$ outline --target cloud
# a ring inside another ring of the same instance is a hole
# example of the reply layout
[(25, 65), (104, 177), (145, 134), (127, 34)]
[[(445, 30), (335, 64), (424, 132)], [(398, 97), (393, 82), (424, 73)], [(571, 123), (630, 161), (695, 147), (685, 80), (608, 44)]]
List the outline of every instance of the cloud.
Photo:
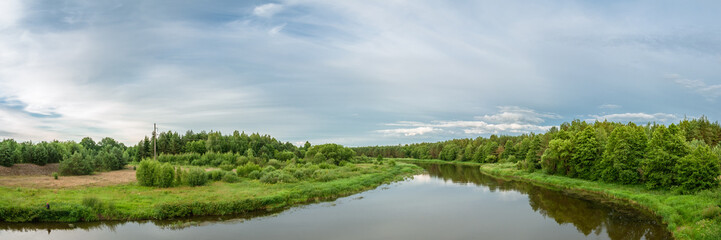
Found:
[(253, 13), (255, 15), (260, 17), (269, 18), (281, 11), (283, 9), (283, 5), (272, 3), (268, 3), (266, 4), (260, 5), (254, 8)]
[(537, 113), (535, 110), (513, 106), (504, 106), (498, 108), (501, 112), (495, 114), (476, 117), (475, 118), (480, 120), (464, 120), (456, 121), (438, 120), (427, 123), (412, 121), (401, 121), (385, 124), (387, 126), (401, 127), (399, 128), (378, 130), (374, 131), (380, 133), (387, 135), (418, 136), (426, 134), (439, 133), (450, 133), (461, 132), (466, 135), (499, 134), (517, 134), (535, 132), (545, 132), (553, 126), (539, 125), (549, 119), (556, 119), (561, 117), (559, 115), (551, 113)]
[(268, 33), (271, 35), (275, 35), (279, 33), (286, 25), (287, 24), (282, 24), (277, 26), (276, 26), (270, 29)]
[(17, 21), (21, 19), (23, 15), (23, 10), (22, 1), (18, 0), (4, 0), (0, 2), (0, 30), (11, 27), (15, 25)]
[(680, 118), (674, 114), (664, 113), (655, 113), (651, 114), (647, 113), (616, 113), (618, 114), (596, 115), (590, 115), (591, 119), (585, 120), (589, 122), (596, 121), (602, 121), (607, 120), (613, 122), (624, 122), (646, 123), (650, 122), (665, 123), (677, 122)]
[(669, 74), (665, 77), (672, 80), (676, 83), (701, 95), (705, 97), (707, 100), (712, 101), (721, 96), (721, 84), (709, 85), (704, 82), (705, 81), (690, 79), (686, 78), (678, 74)]

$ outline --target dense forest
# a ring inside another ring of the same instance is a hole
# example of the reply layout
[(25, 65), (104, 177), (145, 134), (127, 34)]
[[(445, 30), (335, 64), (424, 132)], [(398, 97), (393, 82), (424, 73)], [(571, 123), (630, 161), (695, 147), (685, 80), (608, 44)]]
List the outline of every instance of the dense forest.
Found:
[(641, 126), (631, 123), (626, 124), (603, 121), (591, 123), (577, 120), (554, 127), (542, 134), (526, 134), (518, 136), (500, 136), (492, 135), (488, 138), (479, 137), (474, 139), (456, 139), (443, 142), (388, 146), (358, 147), (353, 149), (358, 155), (402, 158), (439, 159), (449, 161), (468, 161), (485, 163), (506, 162), (515, 162), (519, 168), (531, 171), (541, 170), (546, 173), (584, 179), (627, 184), (644, 184), (650, 189), (677, 189), (683, 192), (690, 192), (717, 186), (720, 173), (719, 158), (721, 158), (721, 127), (718, 122), (711, 123), (706, 117), (691, 120), (685, 119), (676, 124), (667, 126), (649, 123)]

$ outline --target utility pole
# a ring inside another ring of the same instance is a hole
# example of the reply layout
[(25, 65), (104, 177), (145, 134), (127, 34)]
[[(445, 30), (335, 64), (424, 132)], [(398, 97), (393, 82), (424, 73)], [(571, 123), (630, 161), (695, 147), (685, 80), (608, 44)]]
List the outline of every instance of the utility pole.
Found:
[(153, 146), (154, 156), (154, 160), (157, 160), (157, 128), (156, 123), (154, 123), (153, 138)]

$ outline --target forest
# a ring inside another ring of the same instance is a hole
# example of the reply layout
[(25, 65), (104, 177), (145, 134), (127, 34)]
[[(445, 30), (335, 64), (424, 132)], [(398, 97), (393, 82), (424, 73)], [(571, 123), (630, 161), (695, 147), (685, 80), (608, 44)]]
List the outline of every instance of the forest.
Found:
[(488, 138), (458, 139), (434, 143), (425, 143), (391, 146), (377, 146), (353, 148), (359, 156), (377, 156), (398, 158), (435, 159), (450, 161), (463, 161), (484, 163), (513, 162), (521, 169), (590, 180), (627, 184), (643, 184), (649, 189), (674, 189), (680, 192), (693, 192), (719, 185), (717, 176), (721, 175), (719, 161), (721, 157), (721, 127), (718, 122), (710, 122), (705, 116), (697, 119), (684, 119), (677, 124), (663, 125), (652, 123), (644, 125), (616, 123), (607, 121), (590, 123), (578, 120), (555, 127), (542, 134), (525, 134), (518, 136), (492, 135)]

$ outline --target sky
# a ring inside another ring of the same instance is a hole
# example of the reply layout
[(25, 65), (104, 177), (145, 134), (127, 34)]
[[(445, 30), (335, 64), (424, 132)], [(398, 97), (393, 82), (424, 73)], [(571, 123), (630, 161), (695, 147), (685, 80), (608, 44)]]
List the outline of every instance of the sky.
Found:
[(96, 140), (110, 136), (131, 146), (150, 133), (155, 122), (161, 131), (211, 130), (229, 134), (234, 130), (267, 134), (292, 143), (337, 143), (349, 146), (391, 145), (505, 134), (537, 133), (571, 120), (672, 123), (705, 115), (712, 121), (721, 120), (721, 1), (468, 1), (392, 0), (336, 1), (293, 0), (283, 1), (64, 1), (0, 0), (0, 138), (11, 138), (21, 141), (79, 140), (87, 135)]

